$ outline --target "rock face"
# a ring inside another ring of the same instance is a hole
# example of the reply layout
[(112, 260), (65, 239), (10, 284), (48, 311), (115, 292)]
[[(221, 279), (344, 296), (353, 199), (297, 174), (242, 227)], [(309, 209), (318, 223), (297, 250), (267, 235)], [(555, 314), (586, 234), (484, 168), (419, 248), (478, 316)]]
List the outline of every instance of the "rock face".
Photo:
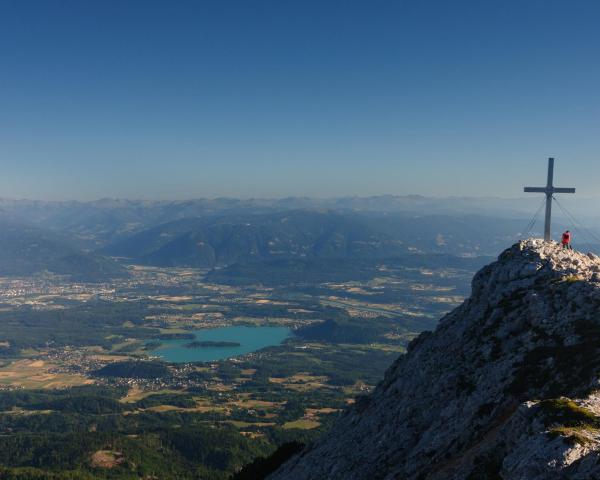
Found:
[(442, 320), (435, 332), (424, 333), (411, 343), (407, 354), (400, 357), (388, 370), (383, 381), (370, 396), (361, 398), (339, 420), (326, 436), (291, 459), (270, 476), (270, 480), (428, 479), (511, 480), (600, 479), (600, 257), (562, 250), (558, 244), (527, 239), (502, 253), (497, 261), (479, 271), (472, 282), (472, 296)]

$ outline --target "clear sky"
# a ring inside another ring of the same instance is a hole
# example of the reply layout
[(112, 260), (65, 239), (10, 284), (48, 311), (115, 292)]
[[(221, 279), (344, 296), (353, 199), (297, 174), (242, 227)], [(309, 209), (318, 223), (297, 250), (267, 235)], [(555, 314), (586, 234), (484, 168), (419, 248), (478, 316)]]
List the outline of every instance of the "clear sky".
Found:
[(521, 196), (523, 184), (544, 184), (546, 156), (557, 156), (557, 184), (577, 187), (580, 195), (600, 197), (600, 3), (596, 0), (518, 0), (272, 1), (0, 0), (0, 197), (53, 199), (144, 198), (324, 196), (390, 194)]

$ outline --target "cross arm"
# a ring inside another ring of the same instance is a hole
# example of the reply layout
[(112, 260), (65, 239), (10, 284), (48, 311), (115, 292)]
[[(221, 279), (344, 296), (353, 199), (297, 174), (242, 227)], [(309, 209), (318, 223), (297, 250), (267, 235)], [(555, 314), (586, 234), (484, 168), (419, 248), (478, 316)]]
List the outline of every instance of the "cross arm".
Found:
[(556, 193), (575, 193), (576, 189), (574, 188), (553, 188), (553, 192)]
[(524, 192), (535, 192), (546, 193), (546, 187), (525, 187), (524, 190)]

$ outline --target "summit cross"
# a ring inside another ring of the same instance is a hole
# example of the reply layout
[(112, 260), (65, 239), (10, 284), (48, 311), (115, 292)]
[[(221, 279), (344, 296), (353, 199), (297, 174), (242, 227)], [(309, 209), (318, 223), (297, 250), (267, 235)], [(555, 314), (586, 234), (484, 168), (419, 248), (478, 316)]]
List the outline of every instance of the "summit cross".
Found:
[(548, 166), (547, 185), (544, 187), (525, 187), (523, 192), (530, 192), (545, 193), (546, 197), (545, 223), (544, 236), (544, 240), (547, 242), (551, 241), (551, 219), (552, 199), (554, 193), (575, 193), (576, 189), (574, 188), (559, 188), (553, 186), (554, 158), (548, 158)]

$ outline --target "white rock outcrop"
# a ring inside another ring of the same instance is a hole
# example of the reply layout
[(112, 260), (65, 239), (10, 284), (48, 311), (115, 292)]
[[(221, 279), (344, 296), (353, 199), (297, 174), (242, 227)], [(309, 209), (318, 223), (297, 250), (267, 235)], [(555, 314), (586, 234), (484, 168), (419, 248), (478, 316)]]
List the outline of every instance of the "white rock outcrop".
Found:
[(411, 343), (407, 353), (396, 360), (371, 396), (359, 398), (326, 436), (291, 459), (268, 479), (275, 480), (428, 479), (511, 480), (600, 479), (600, 400), (598, 375), (600, 371), (600, 258), (562, 249), (558, 244), (528, 239), (516, 244), (501, 254), (497, 261), (478, 272), (473, 280), (471, 297), (441, 320), (435, 332), (424, 333)]

